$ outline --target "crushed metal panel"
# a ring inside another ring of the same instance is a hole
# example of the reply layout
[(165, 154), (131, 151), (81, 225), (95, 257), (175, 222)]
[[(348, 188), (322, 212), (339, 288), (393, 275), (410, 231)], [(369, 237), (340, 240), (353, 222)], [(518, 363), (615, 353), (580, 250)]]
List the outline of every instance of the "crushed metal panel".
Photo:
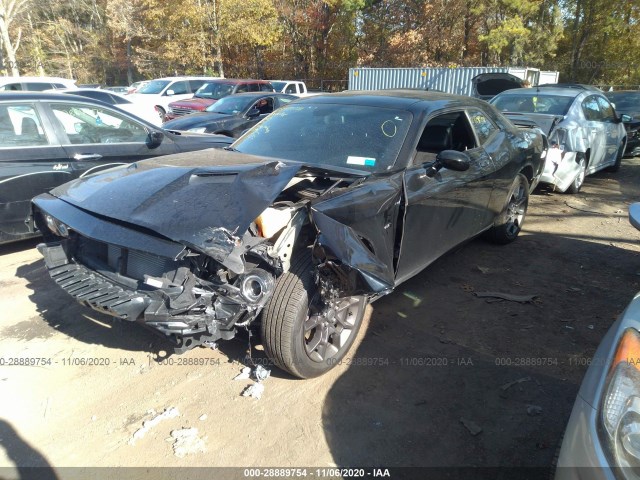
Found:
[(311, 206), (311, 220), (319, 232), (312, 252), (321, 276), (328, 276), (338, 281), (336, 287), (342, 296), (382, 293), (393, 288), (395, 281), (394, 254), (397, 242), (397, 228), (398, 216), (403, 194), (403, 171), (390, 176), (372, 178), (357, 187), (327, 199), (321, 198)]

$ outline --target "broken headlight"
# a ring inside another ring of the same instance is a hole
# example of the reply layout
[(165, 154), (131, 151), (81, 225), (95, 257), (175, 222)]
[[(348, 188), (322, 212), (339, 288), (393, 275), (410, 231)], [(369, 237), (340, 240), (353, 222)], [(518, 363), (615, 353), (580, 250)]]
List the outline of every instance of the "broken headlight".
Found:
[(606, 447), (614, 461), (614, 467), (622, 467), (620, 472), (624, 478), (640, 478), (640, 334), (634, 329), (629, 328), (625, 331), (618, 345), (609, 373), (601, 408), (601, 423), (604, 428), (600, 430), (604, 438)]
[(236, 283), (240, 291), (242, 297), (249, 305), (258, 305), (263, 306), (267, 301), (273, 290), (275, 283), (274, 277), (266, 271), (260, 268), (256, 268), (245, 274), (240, 275)]
[(68, 227), (63, 223), (46, 213), (44, 217), (47, 226), (52, 233), (56, 235), (61, 237), (68, 238), (69, 234)]

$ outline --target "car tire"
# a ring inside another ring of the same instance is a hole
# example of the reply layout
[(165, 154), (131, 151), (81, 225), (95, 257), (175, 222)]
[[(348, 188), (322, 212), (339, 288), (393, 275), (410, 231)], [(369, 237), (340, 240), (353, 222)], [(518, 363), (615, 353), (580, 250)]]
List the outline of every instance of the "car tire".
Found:
[(166, 112), (163, 107), (159, 106), (155, 106), (155, 109), (159, 116), (161, 121), (162, 122), (166, 121)]
[(527, 211), (529, 198), (529, 183), (526, 177), (521, 173), (516, 176), (513, 182), (508, 194), (506, 203), (502, 211), (495, 221), (494, 225), (488, 232), (488, 238), (493, 242), (499, 244), (507, 244), (513, 242), (517, 237), (520, 232)]
[(624, 139), (620, 145), (618, 150), (617, 153), (615, 163), (611, 166), (606, 169), (608, 172), (612, 172), (613, 173), (618, 172), (621, 166), (623, 155), (624, 157), (624, 152), (626, 148), (626, 139)]
[(311, 256), (310, 251), (304, 251), (294, 257), (289, 271), (284, 273), (278, 280), (273, 293), (262, 313), (261, 330), (263, 346), (268, 357), (280, 368), (299, 378), (311, 378), (324, 374), (340, 362), (354, 342), (363, 319), (366, 304), (363, 296), (357, 296), (338, 299), (333, 305), (324, 305), (322, 309), (317, 306), (320, 296), (314, 280)]
[(567, 188), (566, 192), (570, 194), (577, 194), (580, 190), (584, 183), (586, 175), (586, 171), (587, 163), (586, 158), (584, 154), (578, 153), (579, 157), (577, 161), (579, 162), (580, 169), (577, 175), (574, 179), (570, 186)]

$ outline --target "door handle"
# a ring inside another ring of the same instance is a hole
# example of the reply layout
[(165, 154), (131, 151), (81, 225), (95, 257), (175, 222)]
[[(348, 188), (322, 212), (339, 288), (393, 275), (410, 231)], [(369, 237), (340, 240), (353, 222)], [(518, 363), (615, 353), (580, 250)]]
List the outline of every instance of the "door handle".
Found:
[(102, 155), (98, 154), (75, 154), (73, 158), (77, 161), (98, 160), (102, 158)]

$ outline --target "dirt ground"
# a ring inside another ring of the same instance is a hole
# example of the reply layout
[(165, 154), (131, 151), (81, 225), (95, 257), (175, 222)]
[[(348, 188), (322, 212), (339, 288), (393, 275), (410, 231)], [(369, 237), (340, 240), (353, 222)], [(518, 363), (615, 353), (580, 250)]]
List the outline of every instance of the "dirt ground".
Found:
[[(448, 255), (391, 294), (370, 306), (359, 342), (342, 364), (320, 379), (297, 380), (273, 368), (260, 400), (240, 396), (250, 380), (232, 380), (240, 372), (249, 340), (248, 334), (219, 345), (219, 350), (200, 348), (158, 364), (154, 359), (166, 346), (161, 339), (136, 325), (111, 319), (75, 303), (51, 281), (33, 241), (0, 247), (0, 468), (0, 478), (24, 478), (23, 466), (51, 467), (49, 478), (68, 478), (72, 467), (348, 467), (359, 466), (482, 467), (535, 466), (541, 478), (546, 478), (588, 361), (606, 331), (640, 287), (640, 234), (627, 222), (627, 205), (639, 200), (640, 158), (626, 159), (618, 174), (600, 173), (588, 178), (581, 194), (573, 196), (540, 189), (532, 196), (523, 234), (513, 245), (495, 246), (478, 239)], [(532, 303), (495, 302), (474, 295), (485, 291), (537, 296)], [(254, 336), (252, 354), (258, 363), (267, 361)], [(36, 366), (8, 366), (12, 359), (29, 359)], [(181, 429), (194, 428), (183, 445), (176, 439)], [(165, 415), (141, 430), (143, 423), (166, 411)]]

